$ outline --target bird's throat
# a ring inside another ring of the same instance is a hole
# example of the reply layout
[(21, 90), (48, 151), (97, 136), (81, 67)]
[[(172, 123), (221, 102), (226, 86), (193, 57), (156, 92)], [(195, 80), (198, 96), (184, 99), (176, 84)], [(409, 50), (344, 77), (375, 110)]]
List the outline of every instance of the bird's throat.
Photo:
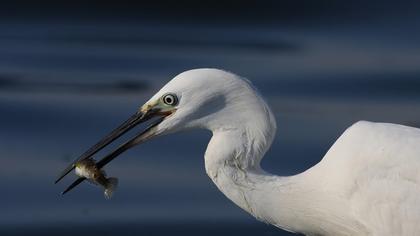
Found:
[(278, 176), (270, 175), (260, 168), (261, 155), (265, 153), (253, 153), (243, 143), (235, 142), (231, 140), (246, 140), (237, 138), (245, 134), (236, 130), (228, 130), (230, 131), (214, 132), (211, 140), (208, 145), (205, 156), (205, 162), (206, 172), (219, 189), (231, 200), (243, 209), (261, 220), (271, 223), (267, 218), (263, 217), (259, 211), (258, 206), (258, 198), (263, 199), (260, 195), (264, 193), (264, 189), (273, 181), (277, 180)]

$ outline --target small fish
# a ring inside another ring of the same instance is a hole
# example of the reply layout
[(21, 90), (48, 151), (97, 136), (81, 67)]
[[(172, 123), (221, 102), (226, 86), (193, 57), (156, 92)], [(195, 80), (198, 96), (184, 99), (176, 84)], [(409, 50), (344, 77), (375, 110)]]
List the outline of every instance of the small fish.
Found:
[(93, 184), (102, 186), (104, 189), (104, 195), (106, 199), (110, 199), (112, 196), (117, 187), (118, 183), (118, 179), (113, 177), (107, 178), (105, 172), (97, 167), (95, 160), (89, 158), (80, 161), (75, 164), (75, 172), (77, 176), (83, 177), (90, 181)]

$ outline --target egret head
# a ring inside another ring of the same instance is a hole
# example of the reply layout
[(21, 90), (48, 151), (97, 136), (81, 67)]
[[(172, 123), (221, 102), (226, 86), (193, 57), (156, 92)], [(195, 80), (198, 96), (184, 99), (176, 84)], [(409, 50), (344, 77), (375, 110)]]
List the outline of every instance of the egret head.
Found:
[(204, 128), (209, 130), (239, 128), (240, 126), (244, 128), (260, 124), (270, 123), (274, 122), (270, 110), (263, 100), (248, 81), (234, 74), (222, 70), (214, 69), (197, 69), (184, 72), (174, 78), (163, 87), (153, 96), (139, 109), (140, 113), (147, 117), (153, 116), (158, 117), (162, 117), (151, 129), (137, 138), (134, 142), (139, 143), (152, 137), (189, 128)]
[[(152, 116), (162, 117), (162, 120), (151, 129), (148, 135), (142, 137), (150, 137), (177, 131), (188, 128), (201, 127), (199, 128), (215, 129), (222, 126), (226, 127), (238, 122), (240, 118), (239, 114), (247, 112), (246, 103), (252, 104), (253, 91), (248, 82), (233, 74), (228, 72), (216, 69), (197, 69), (184, 72), (175, 77), (162, 88), (138, 110), (147, 117)], [(142, 142), (141, 138), (135, 142)]]

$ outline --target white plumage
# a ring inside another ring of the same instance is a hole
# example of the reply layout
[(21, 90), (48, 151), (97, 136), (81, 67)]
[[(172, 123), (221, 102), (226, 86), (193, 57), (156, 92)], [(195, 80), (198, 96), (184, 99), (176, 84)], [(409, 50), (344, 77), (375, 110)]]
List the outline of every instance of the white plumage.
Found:
[(230, 199), (243, 209), (259, 219), (289, 231), (312, 235), (420, 235), (420, 229), (420, 148), (420, 129), (399, 125), (359, 121), (346, 130), (317, 165), (298, 175), (286, 177), (276, 176), (263, 171), (260, 167), (260, 161), (272, 142), (276, 131), (276, 123), (271, 110), (249, 82), (231, 73), (215, 69), (198, 69), (184, 72), (173, 79), (146, 103), (144, 107), (150, 106), (167, 93), (176, 94), (179, 100), (174, 112), (155, 128), (155, 136), (188, 128), (208, 128), (213, 134), (205, 154), (205, 165), (207, 173), (220, 190)]

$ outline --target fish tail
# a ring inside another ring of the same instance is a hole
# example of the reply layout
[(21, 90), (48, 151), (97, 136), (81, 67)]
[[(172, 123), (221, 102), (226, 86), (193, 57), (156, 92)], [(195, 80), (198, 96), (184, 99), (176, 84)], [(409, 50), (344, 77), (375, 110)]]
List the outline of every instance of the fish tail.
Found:
[(110, 199), (113, 195), (116, 189), (117, 189), (118, 183), (118, 179), (113, 177), (109, 177), (111, 178), (108, 178), (108, 182), (105, 188), (104, 195), (106, 199)]

